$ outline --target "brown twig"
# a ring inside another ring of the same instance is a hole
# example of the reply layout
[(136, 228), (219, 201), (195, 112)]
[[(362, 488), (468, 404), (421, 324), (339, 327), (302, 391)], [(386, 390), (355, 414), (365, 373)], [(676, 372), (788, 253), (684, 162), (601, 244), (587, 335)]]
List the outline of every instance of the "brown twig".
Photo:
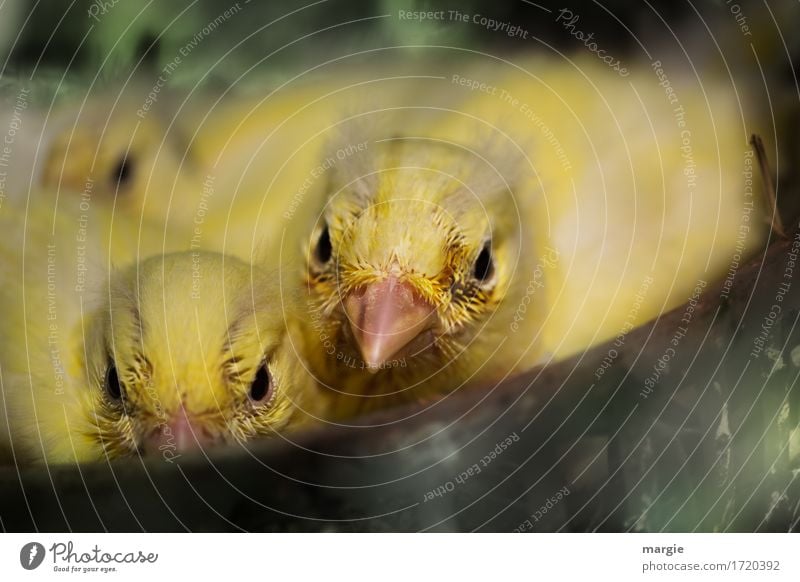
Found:
[(773, 231), (782, 238), (786, 238), (786, 234), (777, 207), (777, 200), (775, 188), (768, 162), (764, 145), (761, 137), (757, 134), (753, 134), (750, 139), (750, 143), (754, 148), (758, 161), (768, 206), (771, 211), (771, 226)]

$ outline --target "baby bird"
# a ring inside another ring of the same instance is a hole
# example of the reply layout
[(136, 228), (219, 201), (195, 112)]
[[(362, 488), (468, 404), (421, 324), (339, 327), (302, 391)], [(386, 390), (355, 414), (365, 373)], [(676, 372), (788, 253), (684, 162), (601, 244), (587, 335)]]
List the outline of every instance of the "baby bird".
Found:
[(469, 94), (468, 84), (452, 82), (438, 93), (451, 95), (453, 106), (442, 111), (435, 123), (418, 123), (413, 112), (372, 133), (365, 152), (337, 166), (328, 187), (328, 202), (308, 245), (306, 282), (310, 314), (304, 325), (312, 346), (308, 356), (332, 399), (331, 408), (342, 417), (402, 402), (422, 401), (473, 383), (485, 386), (541, 363), (569, 355), (626, 331), (689, 299), (695, 286), (722, 276), (735, 258), (762, 242), (766, 229), (755, 180), (748, 134), (759, 129), (751, 114), (744, 129), (736, 97), (723, 82), (704, 77), (702, 87), (672, 68), (668, 93), (655, 68), (630, 66), (630, 76), (624, 79), (600, 62), (578, 58), (574, 64), (534, 57), (520, 67), (467, 69), (459, 78), (477, 79), (489, 89)]
[[(30, 225), (32, 231), (22, 235), (24, 252), (3, 247), (0, 264), (4, 284), (0, 290), (0, 376), (3, 408), (0, 412), (0, 441), (14, 463), (39, 462), (56, 463), (94, 461), (140, 454), (160, 454), (169, 462), (186, 452), (224, 443), (240, 443), (257, 436), (268, 436), (309, 418), (302, 409), (312, 404), (311, 382), (286, 338), (284, 319), (273, 278), (237, 259), (207, 252), (183, 252), (152, 256), (113, 270), (109, 278), (101, 277), (97, 262), (108, 251), (100, 244), (84, 249), (67, 235), (75, 217), (65, 210), (56, 220), (61, 236), (55, 241), (46, 236), (53, 224), (42, 221)], [(89, 274), (80, 284), (74, 279), (80, 253), (88, 253)]]
[[(527, 282), (517, 275), (520, 260), (533, 254), (533, 241), (523, 236), (513, 192), (520, 174), (518, 157), (493, 158), (491, 146), (471, 151), (455, 143), (428, 138), (395, 138), (371, 143), (368, 153), (336, 172), (330, 186), (330, 198), (307, 250), (307, 285), (310, 317), (306, 322), (306, 334), (317, 345), (307, 354), (314, 369), (331, 389), (333, 415), (349, 416), (396, 403), (417, 401), (440, 391), (454, 389), (476, 377), (500, 379), (507, 371), (507, 359), (494, 356), (508, 339), (503, 322), (510, 321), (516, 301), (507, 300), (508, 296), (519, 299)], [(524, 345), (536, 343), (532, 335)]]
[(43, 190), (51, 192), (60, 191), (72, 196), (88, 191), (95, 200), (104, 200), (109, 204), (114, 203), (119, 211), (164, 224), (169, 216), (173, 227), (190, 222), (201, 191), (203, 178), (194, 166), (191, 155), (181, 135), (153, 110), (143, 111), (142, 106), (147, 92), (142, 90), (142, 101), (135, 100), (132, 95), (110, 96), (104, 99), (94, 98), (78, 109), (79, 104), (64, 104), (46, 127), (44, 160), (40, 173), (39, 183)]
[(110, 281), (108, 309), (101, 309), (89, 323), (86, 360), (90, 390), (84, 393), (82, 414), (74, 420), (76, 427), (84, 423), (82, 445), (92, 457), (129, 455), (140, 450), (173, 454), (216, 444), (243, 442), (254, 437), (272, 435), (299, 421), (308, 390), (301, 365), (284, 337), (283, 317), (272, 285), (255, 275), (250, 266), (236, 259), (210, 253), (181, 253), (148, 259)]

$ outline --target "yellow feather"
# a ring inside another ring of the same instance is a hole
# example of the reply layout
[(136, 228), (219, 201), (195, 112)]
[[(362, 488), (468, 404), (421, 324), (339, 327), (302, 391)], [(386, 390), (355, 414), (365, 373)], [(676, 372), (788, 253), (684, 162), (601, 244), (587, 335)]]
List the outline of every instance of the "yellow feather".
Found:
[[(26, 209), (3, 206), (0, 219), (5, 235), (0, 250), (0, 268), (5, 283), (0, 290), (0, 377), (3, 397), (0, 412), (1, 445), (19, 464), (29, 461), (66, 462), (95, 460), (139, 453), (155, 441), (166, 460), (174, 460), (186, 446), (169, 432), (184, 413), (192, 427), (209, 442), (240, 442), (259, 435), (270, 435), (314, 414), (313, 381), (305, 375), (291, 343), (285, 340), (285, 325), (274, 275), (224, 255), (199, 252), (160, 254), (181, 246), (162, 234), (123, 215), (114, 216), (100, 204), (85, 211), (78, 205), (64, 205), (54, 213), (52, 197), (42, 192)], [(256, 403), (248, 396), (262, 365), (267, 367), (273, 390)], [(111, 398), (107, 384), (112, 366), (122, 385), (120, 398)]]
[[(758, 110), (743, 98), (743, 113), (727, 81), (709, 74), (701, 85), (677, 68), (665, 72), (646, 64), (632, 66), (629, 77), (622, 77), (595, 59), (581, 57), (570, 63), (547, 58), (528, 58), (520, 63), (471, 68), (439, 82), (432, 94), (449, 96), (452, 106), (440, 108), (422, 124), (414, 109), (369, 135), (367, 152), (350, 160), (355, 168), (338, 167), (320, 223), (329, 227), (332, 257), (325, 265), (313, 257), (325, 228), (316, 227), (308, 246), (308, 298), (311, 314), (305, 328), (312, 346), (308, 356), (323, 383), (333, 387), (332, 414), (342, 416), (403, 401), (417, 401), (473, 383), (486, 384), (553, 358), (561, 358), (624, 332), (689, 299), (697, 286), (724, 277), (736, 256), (745, 256), (763, 242), (766, 231), (757, 171), (748, 142), (750, 132), (764, 133)], [(366, 372), (342, 303), (362, 286), (391, 276), (410, 283), (436, 310), (437, 321), (376, 373)], [(494, 279), (478, 293), (470, 272), (488, 236), (491, 240)]]
[(101, 97), (89, 97), (85, 103), (74, 101), (60, 104), (45, 126), (43, 163), (39, 183), (48, 192), (59, 192), (64, 196), (77, 196), (86, 192), (96, 201), (109, 205), (114, 204), (118, 211), (161, 224), (169, 222), (171, 228), (185, 227), (193, 214), (186, 209), (195, 208), (202, 189), (203, 177), (183, 135), (174, 127), (170, 127), (171, 119), (154, 110), (143, 111), (145, 100), (137, 98), (148, 91), (135, 84), (125, 92), (105, 94)]

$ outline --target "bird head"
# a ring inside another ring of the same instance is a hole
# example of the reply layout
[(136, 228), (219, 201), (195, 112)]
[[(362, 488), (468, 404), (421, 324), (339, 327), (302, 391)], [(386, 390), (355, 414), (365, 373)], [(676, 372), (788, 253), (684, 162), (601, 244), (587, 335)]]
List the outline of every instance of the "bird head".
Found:
[(508, 288), (517, 253), (518, 228), (513, 226), (514, 204), (504, 176), (484, 158), (453, 144), (424, 139), (398, 139), (377, 143), (362, 162), (347, 160), (334, 168), (327, 206), (313, 233), (307, 251), (309, 289), (317, 308), (339, 332), (339, 340), (356, 344), (367, 369), (377, 371), (394, 358), (446, 353), (452, 356), (473, 339), (480, 326), (496, 308)]
[(250, 266), (233, 258), (214, 254), (186, 252), (150, 258), (111, 279), (108, 306), (93, 321), (87, 364), (93, 396), (87, 412), (91, 435), (111, 457), (142, 451), (171, 455), (217, 444), (243, 441), (259, 435), (268, 435), (287, 426), (294, 415), (301, 383), (294, 356), (284, 341), (283, 316), (267, 286), (255, 280)]
[(136, 105), (123, 98), (113, 110), (91, 104), (77, 113), (71, 112), (64, 115), (64, 119), (53, 123), (58, 128), (47, 147), (41, 178), (42, 185), (48, 188), (57, 188), (72, 192), (82, 192), (97, 200), (106, 199), (115, 201), (117, 206), (126, 211), (140, 213), (163, 222), (169, 212), (170, 204), (185, 191), (193, 194), (199, 189), (185, 167), (192, 164), (174, 131), (166, 132), (167, 125), (152, 112), (141, 117), (137, 113)]

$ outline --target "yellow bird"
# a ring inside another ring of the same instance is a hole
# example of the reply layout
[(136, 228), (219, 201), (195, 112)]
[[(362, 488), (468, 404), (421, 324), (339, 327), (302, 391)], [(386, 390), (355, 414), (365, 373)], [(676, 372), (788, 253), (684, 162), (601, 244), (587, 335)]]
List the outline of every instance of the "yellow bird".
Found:
[[(160, 454), (169, 461), (200, 446), (241, 442), (260, 435), (269, 435), (314, 416), (313, 386), (285, 333), (284, 315), (273, 276), (232, 257), (202, 252), (180, 252), (129, 261), (113, 261), (121, 266), (106, 279), (104, 265), (117, 253), (124, 254), (131, 220), (105, 220), (102, 210), (88, 217), (66, 208), (48, 219), (49, 207), (42, 205), (27, 215), (3, 207), (4, 240), (0, 262), (4, 284), (0, 292), (0, 374), (4, 407), (0, 412), (0, 442), (16, 463), (39, 461), (53, 463), (98, 460), (136, 454)], [(84, 228), (93, 233), (94, 244), (83, 244)]]
[(118, 92), (108, 90), (82, 104), (75, 101), (63, 103), (45, 124), (43, 141), (45, 154), (37, 178), (48, 192), (61, 192), (61, 196), (85, 196), (104, 204), (113, 204), (117, 212), (149, 221), (181, 236), (193, 247), (231, 254), (249, 262), (264, 249), (288, 240), (293, 254), (297, 254), (296, 233), (306, 233), (314, 224), (330, 166), (349, 156), (349, 149), (331, 152), (332, 159), (323, 159), (324, 147), (330, 136), (347, 118), (358, 117), (373, 110), (401, 107), (428, 85), (429, 70), (411, 71), (408, 66), (399, 64), (388, 75), (374, 65), (355, 66), (343, 63), (266, 90), (261, 82), (254, 91), (242, 83), (220, 95), (203, 91), (183, 98), (179, 91), (160, 91), (151, 102), (147, 87), (138, 82)]
[(722, 78), (703, 77), (702, 85), (679, 69), (653, 63), (630, 65), (624, 77), (592, 57), (565, 61), (541, 57), (462, 69), (439, 82), (438, 95), (450, 95), (452, 106), (438, 109), (436, 122), (421, 122), (412, 111), (368, 133), (368, 148), (334, 169), (326, 205), (307, 248), (308, 316), (304, 323), (312, 367), (329, 389), (335, 414), (342, 416), (402, 402), (418, 401), (474, 383), (485, 385), (552, 359), (561, 358), (618, 335), (690, 299), (697, 289), (723, 276), (763, 240), (766, 229), (758, 172), (748, 140), (750, 132), (764, 132), (752, 107), (739, 111), (739, 98)]
[[(170, 126), (170, 118), (153, 109), (145, 110), (147, 90), (134, 91), (130, 88), (127, 93), (90, 97), (86, 103), (73, 102), (60, 104), (50, 120), (45, 125), (43, 162), (38, 179), (42, 191), (61, 192), (66, 196), (88, 193), (97, 201), (115, 205), (118, 211), (163, 224), (169, 219), (173, 228), (188, 224), (199, 200), (204, 178), (196, 167), (184, 137), (176, 128)], [(141, 100), (135, 100), (133, 94), (141, 94)]]

